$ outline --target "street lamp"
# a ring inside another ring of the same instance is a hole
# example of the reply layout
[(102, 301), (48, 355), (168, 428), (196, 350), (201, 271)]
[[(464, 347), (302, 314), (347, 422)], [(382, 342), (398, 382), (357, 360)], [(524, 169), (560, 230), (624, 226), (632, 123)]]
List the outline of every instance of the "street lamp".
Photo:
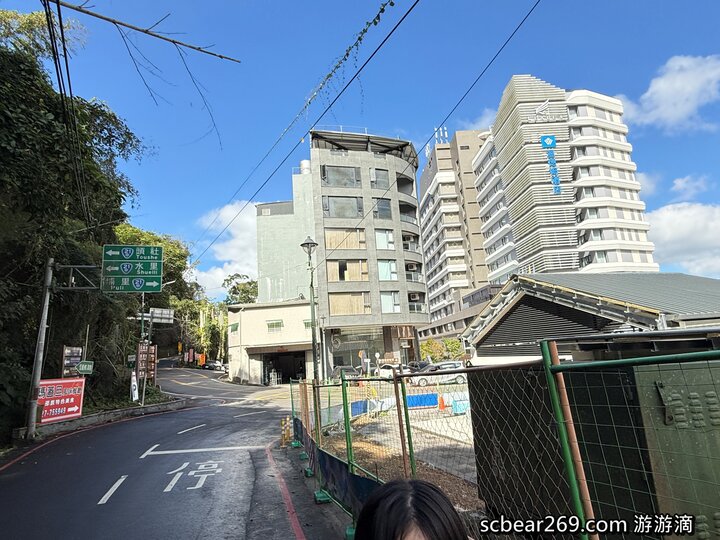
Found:
[(308, 256), (308, 268), (310, 272), (310, 297), (311, 319), (312, 353), (313, 360), (314, 378), (317, 382), (319, 379), (319, 364), (317, 354), (317, 348), (315, 328), (315, 299), (312, 262), (312, 253), (318, 245), (309, 235), (300, 246), (304, 249)]

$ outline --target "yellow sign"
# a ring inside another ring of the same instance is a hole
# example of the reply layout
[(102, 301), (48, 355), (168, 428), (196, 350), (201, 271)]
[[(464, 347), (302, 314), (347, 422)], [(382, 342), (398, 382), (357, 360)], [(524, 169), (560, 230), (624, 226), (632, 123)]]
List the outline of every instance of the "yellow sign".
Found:
[(178, 354), (181, 354), (182, 352), (182, 342), (178, 342), (177, 347)]

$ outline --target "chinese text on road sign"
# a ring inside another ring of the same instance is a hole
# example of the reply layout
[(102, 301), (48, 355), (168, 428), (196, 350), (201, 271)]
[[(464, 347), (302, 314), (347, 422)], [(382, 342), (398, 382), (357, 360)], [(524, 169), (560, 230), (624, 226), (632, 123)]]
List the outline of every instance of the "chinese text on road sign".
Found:
[(101, 289), (106, 292), (160, 292), (162, 288), (163, 258), (163, 248), (159, 246), (138, 246), (116, 245), (104, 245), (103, 250)]

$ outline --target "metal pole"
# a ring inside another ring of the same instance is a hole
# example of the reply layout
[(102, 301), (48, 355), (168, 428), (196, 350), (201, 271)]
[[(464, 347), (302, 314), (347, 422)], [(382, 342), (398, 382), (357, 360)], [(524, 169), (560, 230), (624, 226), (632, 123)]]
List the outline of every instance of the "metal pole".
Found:
[[(595, 518), (586, 478), (578, 441), (571, 410), (563, 373), (557, 373), (555, 376), (562, 409), (565, 417), (568, 434), (568, 439), (576, 471), (581, 498), (584, 507), (586, 518), (593, 521)], [(556, 342), (551, 341), (548, 345), (552, 365), (558, 365), (560, 364)], [(599, 540), (599, 535), (596, 533), (589, 536), (594, 540)]]
[(82, 358), (83, 361), (86, 360), (87, 355), (87, 351), (89, 339), (89, 330), (90, 326), (88, 323), (86, 330), (86, 334), (85, 345), (83, 349)]
[[(559, 396), (555, 378), (550, 368), (552, 364), (549, 348), (547, 342), (543, 341), (540, 344), (542, 353), (544, 369), (551, 401), (559, 436), (562, 455), (569, 485), (572, 505), (577, 516), (580, 520), (584, 528), (586, 522), (583, 504), (581, 498), (568, 437), (567, 428)], [(579, 536), (584, 540), (588, 540), (588, 535), (584, 533)]]
[(33, 366), (31, 393), (27, 413), (27, 429), (26, 438), (31, 439), (35, 437), (36, 429), (37, 403), (38, 399), (39, 387), (42, 373), (43, 361), (50, 295), (50, 290), (52, 283), (53, 266), (54, 260), (52, 257), (47, 260), (43, 290), (43, 300), (39, 327)]
[(341, 372), (342, 395), (343, 407), (344, 425), (346, 440), (346, 448), (348, 464), (350, 473), (354, 473), (352, 439), (350, 420), (350, 413), (347, 392), (347, 383), (344, 372)]
[(403, 460), (404, 477), (409, 478), (408, 469), (408, 465), (409, 461), (406, 444), (405, 433), (405, 428), (403, 424), (403, 414), (401, 408), (405, 400), (401, 401), (400, 396), (399, 380), (395, 368), (393, 368), (393, 380), (398, 420), (399, 430)]
[[(324, 339), (324, 328), (321, 326), (319, 330), (320, 340), (320, 349), (321, 353), (320, 357), (321, 363), (322, 379), (327, 381), (327, 374), (326, 355)], [(325, 319), (322, 316), (321, 319)]]
[(416, 465), (410, 420), (409, 413), (409, 409), (407, 403), (407, 397), (405, 379), (401, 377), (400, 381), (403, 400), (403, 405), (405, 416), (409, 456), (411, 468), (411, 474), (413, 478), (416, 477), (417, 470), (416, 469)]
[(609, 367), (613, 368), (618, 367), (659, 364), (688, 362), (702, 360), (720, 360), (720, 351), (716, 350), (682, 353), (643, 357), (628, 358), (609, 360), (574, 362), (567, 362), (557, 365), (550, 366), (550, 371), (554, 373), (568, 371), (579, 370), (586, 368), (596, 369)]
[(144, 338), (144, 325), (145, 319), (144, 320), (145, 311), (144, 313), (145, 299), (145, 292), (141, 293), (141, 330), (140, 339), (141, 343)]
[(308, 253), (308, 268), (310, 271), (310, 295), (311, 317), (312, 354), (313, 360), (314, 378), (316, 382), (320, 380), (319, 365), (317, 351), (316, 327), (315, 308), (315, 303), (314, 282), (313, 278), (314, 274), (312, 266), (312, 257), (310, 253)]

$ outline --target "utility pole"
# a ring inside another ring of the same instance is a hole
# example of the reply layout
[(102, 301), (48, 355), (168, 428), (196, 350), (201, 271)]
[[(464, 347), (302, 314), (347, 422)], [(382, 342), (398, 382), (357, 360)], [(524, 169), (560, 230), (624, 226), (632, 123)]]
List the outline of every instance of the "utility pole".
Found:
[(33, 366), (31, 392), (27, 414), (27, 429), (26, 438), (30, 439), (35, 438), (36, 428), (37, 405), (40, 382), (42, 373), (48, 312), (53, 272), (54, 259), (50, 257), (47, 262), (44, 282), (43, 287), (43, 300), (39, 327)]

